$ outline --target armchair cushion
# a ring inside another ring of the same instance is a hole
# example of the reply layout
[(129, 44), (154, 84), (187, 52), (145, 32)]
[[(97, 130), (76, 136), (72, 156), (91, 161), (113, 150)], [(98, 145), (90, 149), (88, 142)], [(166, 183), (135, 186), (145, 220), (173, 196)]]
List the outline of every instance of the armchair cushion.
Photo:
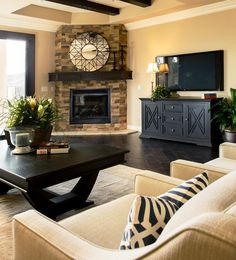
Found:
[(204, 164), (208, 165), (213, 166), (223, 169), (225, 169), (231, 171), (235, 170), (236, 168), (236, 161), (235, 159), (221, 158), (217, 158), (215, 159), (214, 159)]
[(205, 188), (208, 184), (208, 175), (204, 172), (170, 190), (162, 195), (158, 197), (137, 196), (134, 201), (129, 212), (128, 218), (128, 222), (125, 228), (122, 240), (120, 246), (120, 250), (127, 249), (132, 249), (141, 247), (149, 245), (155, 242), (160, 235), (165, 226), (174, 214), (182, 205), (196, 194)]

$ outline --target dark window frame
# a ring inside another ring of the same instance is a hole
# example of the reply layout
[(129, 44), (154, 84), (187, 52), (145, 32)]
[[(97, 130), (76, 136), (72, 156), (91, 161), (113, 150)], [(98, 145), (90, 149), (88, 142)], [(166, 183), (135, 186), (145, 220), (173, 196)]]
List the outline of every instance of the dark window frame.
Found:
[(6, 39), (15, 40), (22, 40), (26, 42), (26, 63), (25, 82), (25, 96), (33, 96), (35, 93), (35, 35), (31, 34), (16, 32), (7, 31), (3, 30), (0, 30), (0, 39), (3, 39), (8, 40)]

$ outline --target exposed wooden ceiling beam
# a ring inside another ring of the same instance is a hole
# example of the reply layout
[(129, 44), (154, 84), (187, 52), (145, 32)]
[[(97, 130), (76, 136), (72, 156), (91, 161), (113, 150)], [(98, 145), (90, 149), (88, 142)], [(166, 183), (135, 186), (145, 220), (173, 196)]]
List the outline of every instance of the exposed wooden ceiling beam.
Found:
[(118, 15), (119, 13), (119, 8), (117, 8), (101, 4), (89, 1), (83, 0), (45, 0), (47, 1), (56, 3), (70, 6), (74, 7), (88, 10), (103, 13), (109, 15)]
[(146, 7), (151, 6), (152, 2), (151, 4), (151, 0), (121, 0), (121, 1), (131, 4), (136, 5), (142, 7)]

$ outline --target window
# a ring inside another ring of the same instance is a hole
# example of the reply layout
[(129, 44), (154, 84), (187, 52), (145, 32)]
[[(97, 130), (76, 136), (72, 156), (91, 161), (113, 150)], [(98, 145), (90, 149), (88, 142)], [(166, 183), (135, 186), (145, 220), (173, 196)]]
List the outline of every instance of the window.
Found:
[[(7, 98), (7, 99), (11, 99), (15, 97), (26, 96), (34, 95), (35, 91), (35, 36), (31, 34), (12, 32), (0, 30), (0, 96), (0, 117), (3, 113), (3, 100)], [(0, 118), (0, 134), (1, 136), (1, 128), (4, 128), (4, 124), (2, 119)]]

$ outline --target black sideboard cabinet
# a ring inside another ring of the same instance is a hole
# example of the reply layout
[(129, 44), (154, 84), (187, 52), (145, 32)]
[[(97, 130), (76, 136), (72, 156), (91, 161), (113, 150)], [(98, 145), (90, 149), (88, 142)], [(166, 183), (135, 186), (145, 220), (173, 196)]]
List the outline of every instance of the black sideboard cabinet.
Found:
[(140, 137), (143, 138), (153, 138), (167, 140), (178, 141), (197, 144), (198, 145), (207, 146), (211, 147), (215, 144), (219, 144), (222, 140), (220, 131), (218, 126), (211, 120), (213, 111), (209, 110), (217, 102), (221, 99), (213, 99), (179, 98), (170, 98), (161, 100), (153, 101), (147, 98), (141, 98), (142, 108), (142, 131)]

